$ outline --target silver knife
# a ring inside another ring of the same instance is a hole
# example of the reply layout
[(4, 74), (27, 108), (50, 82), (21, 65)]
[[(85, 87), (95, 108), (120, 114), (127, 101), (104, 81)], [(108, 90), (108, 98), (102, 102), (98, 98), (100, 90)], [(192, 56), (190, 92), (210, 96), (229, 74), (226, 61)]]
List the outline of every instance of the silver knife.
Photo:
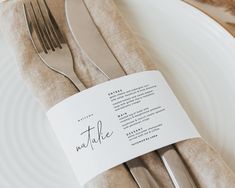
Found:
[[(90, 60), (108, 79), (112, 79), (127, 75), (113, 54), (95, 25), (83, 0), (66, 0), (65, 3), (67, 20), (71, 31), (77, 43)], [(161, 149), (158, 152), (162, 160), (165, 165), (169, 175), (171, 177), (172, 181), (176, 188), (197, 188), (190, 174), (187, 169), (182, 160), (176, 151), (173, 146), (169, 146)], [(134, 170), (126, 163), (130, 170), (130, 171), (140, 187), (145, 188), (154, 179), (151, 174), (144, 171), (142, 171), (146, 173), (136, 173), (136, 170)], [(148, 186), (151, 188), (160, 187), (156, 184)]]

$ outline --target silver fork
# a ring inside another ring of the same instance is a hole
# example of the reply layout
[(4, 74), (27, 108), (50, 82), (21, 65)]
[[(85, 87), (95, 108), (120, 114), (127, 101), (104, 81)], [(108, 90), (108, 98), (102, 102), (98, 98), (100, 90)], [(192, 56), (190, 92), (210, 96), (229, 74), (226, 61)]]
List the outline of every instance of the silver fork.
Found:
[[(64, 37), (63, 36), (56, 21), (51, 12), (45, 0), (31, 0), (23, 3), (24, 10), (27, 23), (31, 39), (36, 50), (41, 59), (48, 67), (61, 74), (67, 77), (76, 87), (80, 92), (86, 88), (77, 76), (74, 70), (72, 55)], [(155, 180), (150, 174), (143, 170), (145, 167), (138, 162), (138, 159), (133, 159), (131, 169), (128, 169), (132, 175), (136, 182), (140, 188), (158, 188), (159, 186)], [(126, 162), (125, 166), (130, 168)]]
[(67, 77), (80, 91), (86, 89), (86, 88), (83, 84), (78, 78), (74, 70), (73, 61), (71, 53), (69, 48), (59, 28), (57, 23), (54, 18), (45, 0), (39, 1), (37, 0), (35, 1), (24, 2), (23, 7), (24, 5), (24, 10), (30, 34), (31, 39), (36, 50), (38, 54), (42, 60), (48, 67), (61, 74)]

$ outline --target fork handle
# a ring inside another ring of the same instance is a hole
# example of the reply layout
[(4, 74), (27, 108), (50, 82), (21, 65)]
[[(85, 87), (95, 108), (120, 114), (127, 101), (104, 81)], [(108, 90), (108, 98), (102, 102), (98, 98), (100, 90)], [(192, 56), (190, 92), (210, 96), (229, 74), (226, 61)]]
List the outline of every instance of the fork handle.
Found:
[(86, 88), (82, 82), (81, 82), (79, 78), (78, 80), (78, 77), (74, 71), (68, 74), (68, 77), (70, 80), (79, 91), (82, 91), (86, 89)]
[(175, 149), (172, 145), (162, 148), (157, 150), (164, 164), (173, 183), (175, 187), (176, 188), (197, 188), (189, 172), (184, 163)]

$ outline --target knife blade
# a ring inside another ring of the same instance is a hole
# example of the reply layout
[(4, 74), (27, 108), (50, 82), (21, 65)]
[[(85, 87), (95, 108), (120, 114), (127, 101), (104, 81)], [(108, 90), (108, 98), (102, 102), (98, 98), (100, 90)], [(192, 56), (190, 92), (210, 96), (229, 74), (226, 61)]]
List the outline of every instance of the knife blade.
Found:
[[(67, 20), (71, 31), (74, 38), (78, 45), (85, 53), (91, 61), (107, 78), (112, 79), (127, 75), (123, 69), (111, 51), (107, 44), (98, 30), (90, 15), (88, 10), (83, 0), (66, 0), (65, 3)], [(180, 157), (176, 151), (173, 147), (170, 146), (159, 150), (159, 154), (163, 162), (167, 168), (168, 173), (171, 178), (174, 185), (178, 188), (196, 188), (192, 178), (186, 167)], [(148, 183), (154, 180), (150, 173), (142, 173), (145, 172), (136, 173), (139, 169), (132, 170), (131, 165), (128, 166), (128, 161), (127, 166), (129, 167), (133, 177), (137, 182), (140, 187), (147, 188), (146, 185), (150, 184)], [(155, 185), (151, 185), (148, 187), (157, 187), (157, 183), (155, 180), (156, 184)]]
[(65, 5), (67, 10), (66, 14), (69, 21), (69, 26), (76, 41), (82, 49), (89, 59), (107, 78), (111, 79), (126, 75), (125, 72), (116, 59), (110, 50), (107, 50), (107, 45), (98, 30), (94, 24), (92, 19), (85, 5), (82, 0), (67, 0)]

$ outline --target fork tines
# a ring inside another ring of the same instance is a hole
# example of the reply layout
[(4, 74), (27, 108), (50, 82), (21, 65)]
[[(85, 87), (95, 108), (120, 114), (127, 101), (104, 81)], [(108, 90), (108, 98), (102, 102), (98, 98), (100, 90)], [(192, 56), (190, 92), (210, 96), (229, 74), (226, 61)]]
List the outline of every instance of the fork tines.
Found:
[(26, 19), (29, 27), (30, 35), (37, 51), (40, 52), (45, 51), (43, 52), (48, 53), (50, 50), (55, 51), (55, 48), (62, 48), (61, 44), (65, 43), (64, 37), (63, 36), (50, 10), (46, 1), (47, 0), (31, 0), (23, 3), (25, 12)]

